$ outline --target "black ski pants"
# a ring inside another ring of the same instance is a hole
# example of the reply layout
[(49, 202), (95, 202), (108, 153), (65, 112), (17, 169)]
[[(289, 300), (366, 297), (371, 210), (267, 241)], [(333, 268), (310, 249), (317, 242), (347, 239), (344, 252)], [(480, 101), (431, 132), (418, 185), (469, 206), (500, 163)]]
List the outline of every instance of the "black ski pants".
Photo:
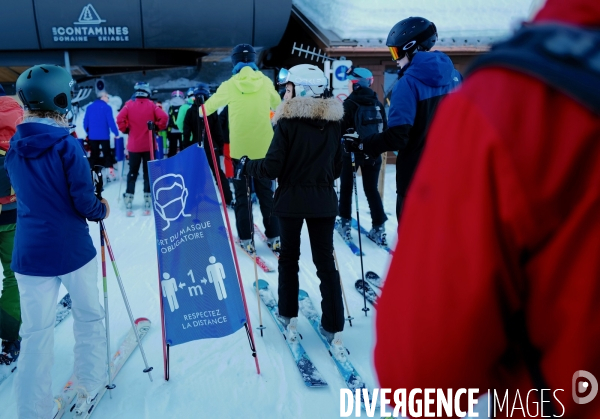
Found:
[[(220, 155), (215, 149), (215, 156), (217, 160), (218, 170), (218, 174), (220, 178), (223, 189), (224, 196), (226, 205), (230, 205), (233, 200), (233, 195), (229, 185), (229, 182), (227, 178), (220, 165)], [(210, 151), (210, 149), (205, 147), (204, 150), (211, 170), (216, 183), (216, 177), (217, 175), (214, 168), (212, 154)]]
[(169, 132), (167, 133), (168, 145), (168, 153), (167, 157), (172, 157), (176, 155), (178, 151), (179, 144), (181, 143), (182, 139), (182, 133), (175, 133)]
[(129, 172), (127, 178), (127, 187), (126, 192), (131, 194), (135, 194), (135, 184), (139, 173), (140, 165), (143, 165), (144, 193), (150, 193), (150, 186), (148, 172), (148, 164), (147, 164), (150, 159), (150, 151), (146, 152), (129, 152)]
[[(278, 217), (271, 215), (273, 206), (273, 192), (271, 188), (272, 182), (268, 179), (250, 178), (249, 182), (253, 182), (254, 186), (254, 190), (258, 199), (265, 229), (265, 235), (269, 238), (280, 236), (280, 230)], [(249, 212), (246, 177), (244, 177), (240, 180), (233, 180), (236, 203), (235, 207), (236, 223), (237, 230), (240, 240), (246, 240), (251, 238), (251, 222)], [(233, 164), (237, 164), (237, 159)]]
[[(370, 209), (373, 226), (379, 226), (385, 223), (388, 219), (385, 213), (381, 197), (378, 191), (378, 183), (382, 160), (381, 156), (375, 159), (371, 158), (367, 159), (360, 155), (355, 153), (356, 162), (356, 166), (361, 168), (363, 187)], [(353, 187), (353, 171), (350, 154), (345, 152), (340, 179), (339, 209), (340, 217), (348, 219), (352, 217)]]
[[(96, 165), (100, 165), (106, 168), (112, 167), (113, 165), (110, 144), (110, 140), (89, 140), (91, 151), (89, 162), (92, 169)], [(102, 148), (103, 157), (100, 159), (100, 148)]]
[[(339, 273), (336, 269), (333, 254), (333, 237), (335, 217), (325, 217), (323, 218), (307, 218), (306, 221), (308, 230), (313, 261), (317, 270), (317, 275), (320, 280), (322, 318), (321, 323), (324, 329), (332, 334), (343, 330), (345, 321)], [(278, 307), (280, 315), (288, 317), (297, 317), (298, 313), (299, 271), (300, 243), (302, 226), (305, 219), (301, 218), (279, 217), (281, 232), (281, 250), (278, 267), (279, 278), (278, 287)]]

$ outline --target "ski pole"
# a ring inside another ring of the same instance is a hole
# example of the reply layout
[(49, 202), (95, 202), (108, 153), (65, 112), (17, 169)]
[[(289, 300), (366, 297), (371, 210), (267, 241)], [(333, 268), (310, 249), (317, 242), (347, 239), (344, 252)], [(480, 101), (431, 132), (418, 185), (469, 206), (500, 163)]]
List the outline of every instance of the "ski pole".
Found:
[[(101, 260), (103, 283), (104, 309), (105, 311), (105, 324), (107, 356), (107, 365), (108, 381), (107, 390), (111, 390), (115, 388), (115, 386), (112, 382), (111, 364), (110, 345), (110, 329), (109, 312), (107, 286), (106, 264), (105, 253), (105, 244), (102, 232), (102, 227), (99, 223), (100, 231), (101, 253)], [(92, 169), (95, 176), (93, 179), (95, 184), (95, 192), (98, 199), (102, 200), (103, 179), (102, 172), (102, 166), (96, 166)], [(112, 399), (112, 392), (109, 391), (110, 398)]]
[(336, 254), (335, 249), (333, 249), (333, 253), (335, 265), (337, 270), (340, 277), (340, 282), (344, 304), (346, 308), (347, 316), (346, 320), (348, 320), (350, 326), (352, 327), (352, 320), (354, 319), (350, 314), (349, 310), (349, 306), (347, 302), (345, 291), (341, 277), (337, 258)]
[(246, 176), (246, 182), (247, 196), (249, 217), (251, 228), (251, 235), (252, 243), (254, 247), (254, 255), (253, 259), (254, 263), (255, 283), (257, 297), (259, 318), (259, 322), (260, 324), (258, 328), (260, 331), (262, 338), (263, 336), (263, 330), (267, 327), (263, 326), (261, 308), (260, 299), (260, 295), (258, 287), (258, 282), (257, 259), (256, 261), (257, 255), (254, 239), (254, 228), (252, 208), (251, 193), (249, 180), (249, 176)]
[(154, 367), (149, 367), (144, 349), (143, 348), (131, 309), (124, 287), (120, 274), (117, 267), (116, 262), (103, 220), (100, 221), (101, 232), (104, 238), (109, 255), (121, 292), (135, 335), (145, 366), (144, 373), (148, 373), (149, 378), (151, 382), (153, 381), (151, 373)]
[(121, 173), (120, 171), (119, 187), (117, 203), (119, 203), (121, 195), (122, 185), (123, 176), (125, 159), (123, 159), (122, 162)]
[(154, 147), (153, 128), (154, 124), (151, 120), (147, 122), (149, 136), (150, 152), (150, 161), (154, 160)]
[(353, 186), (355, 194), (355, 200), (357, 220), (358, 230), (359, 247), (360, 253), (361, 275), (363, 287), (364, 307), (362, 309), (367, 317), (367, 313), (370, 309), (367, 307), (366, 300), (366, 292), (364, 292), (366, 288), (364, 273), (362, 243), (360, 229), (359, 205), (358, 198), (356, 168), (355, 153), (350, 152), (353, 171)]
[[(260, 368), (256, 352), (256, 348), (248, 310), (238, 261), (237, 257), (237, 253), (234, 251), (232, 252), (237, 273), (239, 286), (242, 296), (247, 322), (245, 326), (252, 354), (254, 358), (257, 371), (257, 374), (260, 374)], [(231, 227), (223, 190), (223, 187), (220, 176), (215, 176), (221, 197), (221, 201), (227, 226), (227, 231), (232, 248), (234, 247), (234, 241), (231, 231)], [(218, 168), (212, 138), (204, 104), (204, 98), (200, 97), (200, 102), (205, 128), (211, 151), (211, 155), (215, 169)]]

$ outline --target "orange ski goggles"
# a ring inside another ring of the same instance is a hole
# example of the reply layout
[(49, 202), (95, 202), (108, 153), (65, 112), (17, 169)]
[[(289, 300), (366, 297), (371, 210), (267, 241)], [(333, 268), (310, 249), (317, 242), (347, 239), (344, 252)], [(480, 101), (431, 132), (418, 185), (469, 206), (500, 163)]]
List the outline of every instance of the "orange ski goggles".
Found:
[(388, 47), (394, 61), (396, 61), (400, 59), (401, 58), (400, 51), (399, 47), (394, 46), (390, 46)]

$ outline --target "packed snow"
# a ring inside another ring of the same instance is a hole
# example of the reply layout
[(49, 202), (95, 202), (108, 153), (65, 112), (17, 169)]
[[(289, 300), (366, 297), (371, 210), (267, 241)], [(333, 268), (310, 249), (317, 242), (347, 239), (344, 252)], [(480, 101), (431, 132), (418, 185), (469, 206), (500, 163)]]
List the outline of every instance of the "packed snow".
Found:
[[(150, 365), (154, 367), (152, 383), (143, 371), (144, 365), (139, 350), (133, 354), (115, 380), (116, 389), (112, 391), (112, 400), (106, 395), (98, 406), (95, 418), (128, 419), (203, 418), (334, 418), (340, 415), (340, 390), (346, 386), (329, 354), (308, 321), (300, 314), (298, 328), (303, 337), (302, 344), (316, 366), (328, 383), (327, 387), (310, 389), (306, 387), (293, 361), (288, 348), (265, 306), (261, 306), (263, 324), (267, 327), (263, 336), (255, 329), (255, 338), (261, 374), (257, 374), (244, 328), (225, 338), (195, 341), (171, 348), (170, 381), (163, 379), (163, 356), (155, 232), (153, 216), (143, 216), (142, 177), (140, 172), (134, 202), (135, 218), (126, 218), (122, 198), (118, 201), (119, 193), (124, 191), (124, 183), (112, 182), (105, 186), (104, 195), (111, 205), (111, 213), (105, 224), (134, 317), (148, 317), (153, 323), (143, 343)], [(354, 281), (360, 277), (360, 260), (349, 249), (338, 234), (334, 232), (334, 243), (350, 311), (354, 319), (350, 328), (347, 322), (343, 335), (345, 344), (352, 354), (348, 357), (371, 389), (377, 385), (372, 359), (375, 311), (372, 307), (366, 318), (361, 310), (364, 301), (354, 288)], [(74, 340), (72, 329), (73, 320), (71, 315), (55, 329), (53, 380), (53, 393), (57, 395), (72, 373)], [(112, 353), (130, 327), (129, 319), (107, 254), (108, 286)], [(303, 228), (300, 267), (300, 285), (311, 297), (320, 312), (319, 280), (312, 260), (307, 229)], [(259, 326), (257, 298), (253, 288), (254, 274), (252, 261), (243, 251), (237, 251), (252, 327)], [(387, 166), (384, 203), (389, 219), (386, 225), (389, 243), (394, 244), (397, 225), (395, 217), (395, 166)], [(372, 270), (383, 276), (391, 257), (369, 240), (363, 238), (365, 271)], [(12, 393), (14, 374), (0, 386), (0, 418), (16, 418), (16, 402)], [(361, 224), (370, 229), (369, 211), (359, 178), (359, 200)], [(265, 244), (256, 238), (258, 253), (274, 266), (278, 263)], [(259, 277), (267, 280), (276, 296), (278, 274), (259, 271)], [(90, 232), (99, 251), (99, 226), (89, 222)], [(254, 204), (254, 216), (259, 226), (263, 224), (258, 206)], [(101, 272), (99, 268), (98, 287), (102, 290)], [(354, 240), (358, 243), (357, 232), (353, 231)], [(59, 299), (67, 292), (61, 288)], [(233, 212), (229, 211), (233, 223)]]

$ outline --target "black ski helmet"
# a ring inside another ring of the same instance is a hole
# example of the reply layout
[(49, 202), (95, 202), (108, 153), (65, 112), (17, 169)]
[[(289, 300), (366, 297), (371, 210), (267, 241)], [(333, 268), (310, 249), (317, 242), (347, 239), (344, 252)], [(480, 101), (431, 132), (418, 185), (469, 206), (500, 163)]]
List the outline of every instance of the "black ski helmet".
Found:
[(246, 44), (240, 44), (234, 47), (231, 55), (231, 59), (233, 66), (234, 66), (240, 62), (249, 63), (255, 63), (256, 54), (255, 50), (252, 45)]
[(71, 88), (75, 82), (68, 71), (60, 66), (47, 64), (42, 64), (31, 67), (21, 74), (17, 80), (16, 85), (17, 93), (26, 110), (37, 111), (52, 111), (62, 114), (66, 114), (70, 111), (71, 105)]
[(398, 22), (390, 31), (386, 43), (389, 48), (394, 60), (402, 59), (406, 54), (410, 59), (418, 51), (429, 51), (434, 45), (438, 38), (436, 26), (433, 22), (421, 17), (409, 17)]

